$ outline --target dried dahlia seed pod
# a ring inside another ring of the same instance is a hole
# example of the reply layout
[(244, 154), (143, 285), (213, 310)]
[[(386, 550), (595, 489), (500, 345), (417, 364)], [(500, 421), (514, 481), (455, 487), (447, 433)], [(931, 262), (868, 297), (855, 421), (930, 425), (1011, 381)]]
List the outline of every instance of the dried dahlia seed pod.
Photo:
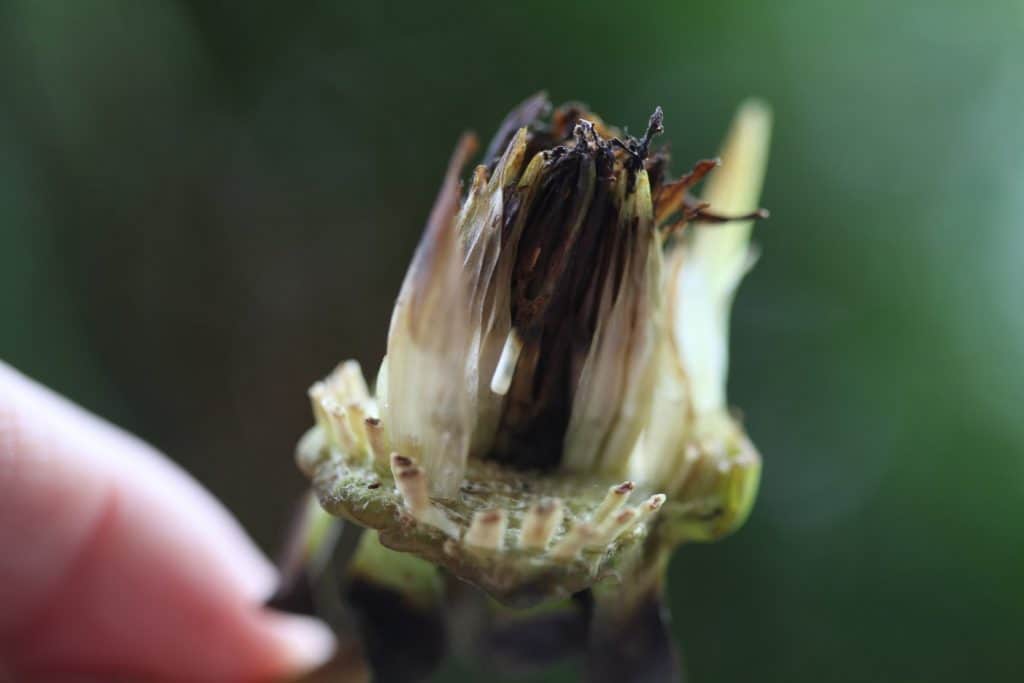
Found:
[[(309, 391), (317, 424), (300, 442), (298, 458), (326, 510), (378, 531), (381, 544), (442, 566), (508, 604), (526, 604), (579, 592), (605, 577), (657, 574), (642, 567), (678, 541), (715, 539), (742, 524), (755, 495), (761, 459), (725, 404), (726, 329), (733, 292), (750, 260), (748, 240), (767, 147), (768, 114), (753, 104), (742, 109), (723, 154), (720, 181), (709, 188), (709, 203), (689, 196), (690, 188), (720, 163), (705, 159), (676, 181), (669, 178), (667, 153), (652, 148), (664, 125), (660, 107), (639, 139), (625, 136), (576, 104), (552, 112), (544, 97), (533, 97), (508, 116), (461, 196), (458, 179), (475, 145), (471, 137), (461, 139), (395, 305), (384, 359), (372, 397), (357, 367), (347, 363)], [(690, 221), (726, 224), (690, 230)], [(733, 223), (713, 210), (738, 214)]]

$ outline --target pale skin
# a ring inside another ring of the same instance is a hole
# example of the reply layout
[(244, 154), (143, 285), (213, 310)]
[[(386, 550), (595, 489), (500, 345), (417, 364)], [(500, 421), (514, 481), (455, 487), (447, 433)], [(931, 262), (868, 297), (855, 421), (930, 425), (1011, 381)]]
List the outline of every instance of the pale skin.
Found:
[(87, 412), (0, 362), (0, 681), (239, 681), (287, 679), (317, 665), (329, 656), (334, 642), (322, 623), (261, 608), (277, 582), (274, 569), (224, 507), (192, 478), (152, 447)]

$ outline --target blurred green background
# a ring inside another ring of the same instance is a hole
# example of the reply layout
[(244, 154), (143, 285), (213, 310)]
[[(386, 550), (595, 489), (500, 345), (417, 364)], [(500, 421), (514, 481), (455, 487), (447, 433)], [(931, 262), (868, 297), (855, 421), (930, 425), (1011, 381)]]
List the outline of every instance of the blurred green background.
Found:
[(248, 3), (110, 0), (49, 2), (3, 0), (0, 20), (0, 357), (159, 446), (222, 498), (269, 553), (303, 484), (290, 458), (295, 440), (311, 420), (304, 389), (342, 358), (355, 356), (371, 374), (382, 355), (391, 306), (458, 133), (469, 127), (488, 137), (509, 107), (542, 87), (557, 101), (580, 98), (611, 121), (640, 129), (655, 104), (663, 104), (677, 172), (715, 152), (736, 104), (753, 93), (774, 106), (776, 129), (764, 200), (774, 216), (756, 231), (764, 256), (740, 291), (735, 312), (731, 393), (766, 461), (762, 495), (747, 527), (720, 545), (683, 548), (672, 565), (673, 622), (692, 681), (1008, 681), (1018, 669), (1024, 608), (1024, 307), (1024, 7), (1019, 1), (958, 3), (931, 0), (822, 2), (505, 3)]

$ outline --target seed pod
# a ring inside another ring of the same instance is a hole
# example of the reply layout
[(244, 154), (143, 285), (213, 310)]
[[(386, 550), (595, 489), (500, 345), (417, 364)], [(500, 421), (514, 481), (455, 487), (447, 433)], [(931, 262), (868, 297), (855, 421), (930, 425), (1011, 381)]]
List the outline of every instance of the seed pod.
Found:
[[(507, 604), (525, 605), (584, 591), (606, 577), (659, 576), (647, 565), (678, 541), (715, 539), (739, 527), (753, 505), (761, 459), (725, 402), (728, 316), (736, 286), (752, 259), (748, 241), (767, 150), (769, 115), (761, 105), (744, 105), (720, 159), (702, 160), (678, 180), (670, 179), (668, 154), (653, 147), (665, 124), (658, 107), (640, 138), (626, 137), (578, 104), (549, 111), (546, 99), (536, 95), (508, 116), (461, 196), (458, 179), (476, 144), (467, 136), (460, 141), (394, 307), (385, 356), (372, 397), (357, 365), (345, 364), (309, 391), (317, 424), (300, 443), (298, 458), (326, 510), (378, 531), (381, 544), (441, 566)], [(703, 202), (688, 193), (708, 173), (711, 180)]]

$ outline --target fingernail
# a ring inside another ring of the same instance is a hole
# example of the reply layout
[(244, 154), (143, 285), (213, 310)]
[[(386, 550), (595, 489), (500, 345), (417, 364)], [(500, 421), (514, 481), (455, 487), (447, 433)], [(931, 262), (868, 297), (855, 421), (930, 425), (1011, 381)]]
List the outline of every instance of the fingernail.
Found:
[(271, 627), (276, 637), (282, 645), (291, 668), (298, 670), (309, 670), (324, 664), (332, 655), (336, 646), (335, 636), (323, 622), (312, 618), (278, 613), (272, 615)]

